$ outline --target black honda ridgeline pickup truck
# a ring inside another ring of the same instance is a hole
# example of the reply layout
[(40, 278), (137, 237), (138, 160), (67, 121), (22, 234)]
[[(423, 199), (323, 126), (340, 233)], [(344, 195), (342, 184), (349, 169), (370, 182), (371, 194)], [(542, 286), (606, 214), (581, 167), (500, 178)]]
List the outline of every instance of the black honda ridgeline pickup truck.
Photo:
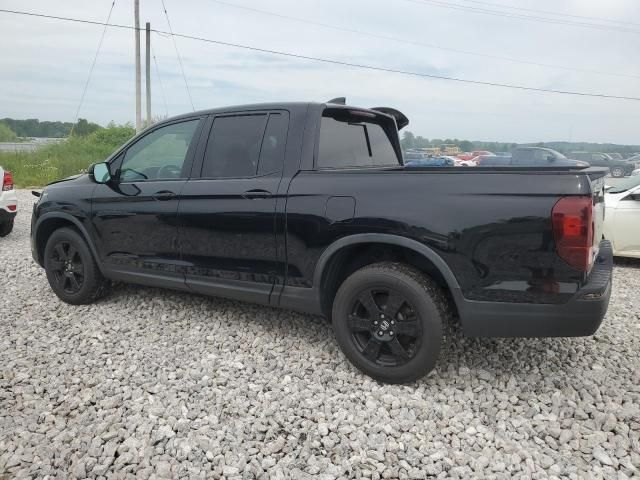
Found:
[(31, 237), (33, 257), (45, 270), (52, 289), (65, 303), (91, 303), (105, 292), (109, 279), (243, 300), (323, 315), (331, 320), (339, 346), (352, 363), (377, 380), (396, 383), (414, 381), (434, 368), (450, 318), (458, 317), (464, 333), (471, 336), (583, 336), (595, 333), (607, 309), (611, 287), (612, 253), (608, 242), (602, 240), (604, 171), (577, 167), (533, 168), (504, 167), (472, 168), (404, 168), (398, 132), (409, 121), (396, 109), (349, 107), (338, 99), (327, 103), (286, 103), (247, 105), (190, 113), (157, 123), (132, 139), (103, 163), (93, 165), (88, 173), (47, 185), (34, 208)]

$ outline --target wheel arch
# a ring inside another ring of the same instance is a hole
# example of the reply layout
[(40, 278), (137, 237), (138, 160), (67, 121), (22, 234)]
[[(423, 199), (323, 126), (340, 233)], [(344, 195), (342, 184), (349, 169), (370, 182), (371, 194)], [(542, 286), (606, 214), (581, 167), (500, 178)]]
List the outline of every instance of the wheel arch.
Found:
[(340, 284), (345, 278), (341, 260), (348, 258), (353, 262), (352, 255), (355, 249), (361, 252), (366, 248), (387, 247), (397, 252), (413, 252), (417, 259), (421, 259), (422, 266), (421, 270), (434, 278), (445, 289), (449, 291), (453, 300), (453, 305), (457, 308), (460, 286), (451, 269), (438, 253), (429, 247), (415, 240), (397, 235), (376, 233), (350, 235), (339, 239), (332, 243), (323, 253), (319, 259), (314, 270), (313, 285), (318, 289), (320, 296), (321, 309), (326, 317), (330, 318), (330, 305)]
[(71, 227), (78, 231), (87, 244), (101, 272), (102, 269), (97, 252), (89, 234), (86, 229), (82, 224), (79, 219), (71, 215), (60, 212), (52, 212), (43, 215), (38, 219), (34, 228), (34, 240), (36, 251), (38, 264), (44, 267), (44, 250), (47, 242), (53, 232), (61, 228)]

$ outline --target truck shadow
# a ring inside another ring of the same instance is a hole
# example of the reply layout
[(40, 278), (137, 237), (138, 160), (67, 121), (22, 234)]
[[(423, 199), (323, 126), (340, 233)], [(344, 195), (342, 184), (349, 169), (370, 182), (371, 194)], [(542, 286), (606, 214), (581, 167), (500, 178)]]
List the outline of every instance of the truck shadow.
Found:
[[(466, 384), (479, 376), (485, 379), (514, 378), (517, 382), (542, 380), (542, 372), (553, 371), (556, 375), (553, 383), (564, 384), (584, 375), (584, 369), (589, 367), (579, 359), (584, 357), (595, 358), (599, 357), (597, 350), (603, 348), (606, 337), (558, 338), (473, 338), (464, 336), (459, 325), (455, 325), (443, 347), (434, 373), (417, 382), (431, 385), (443, 380), (467, 379)], [(147, 300), (157, 297), (173, 308), (186, 308), (194, 310), (188, 323), (201, 327), (203, 334), (212, 328), (212, 320), (222, 314), (227, 318), (236, 319), (223, 326), (231, 331), (246, 329), (256, 336), (263, 335), (272, 342), (299, 345), (295, 349), (308, 347), (310, 356), (330, 353), (334, 358), (331, 363), (338, 369), (360, 375), (341, 353), (332, 331), (331, 325), (323, 318), (275, 308), (188, 293), (120, 284), (116, 284), (104, 302), (120, 302), (124, 296), (138, 296)], [(157, 322), (173, 322), (170, 318)], [(217, 333), (224, 335), (224, 330)]]
[(640, 269), (640, 258), (617, 257), (614, 257), (614, 265), (616, 266), (625, 267), (629, 267), (633, 268)]

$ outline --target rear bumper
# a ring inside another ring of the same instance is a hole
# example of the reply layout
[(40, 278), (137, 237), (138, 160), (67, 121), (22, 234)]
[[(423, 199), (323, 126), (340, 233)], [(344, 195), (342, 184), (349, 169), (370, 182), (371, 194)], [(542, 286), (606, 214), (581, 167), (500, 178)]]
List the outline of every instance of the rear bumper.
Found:
[(606, 313), (608, 307), (611, 291), (613, 261), (612, 248), (609, 241), (602, 241), (598, 257), (587, 282), (572, 298), (569, 302), (562, 304), (534, 304), (491, 302), (483, 302), (460, 299), (457, 303), (464, 333), (469, 336), (504, 337), (567, 337), (592, 335), (599, 327)]

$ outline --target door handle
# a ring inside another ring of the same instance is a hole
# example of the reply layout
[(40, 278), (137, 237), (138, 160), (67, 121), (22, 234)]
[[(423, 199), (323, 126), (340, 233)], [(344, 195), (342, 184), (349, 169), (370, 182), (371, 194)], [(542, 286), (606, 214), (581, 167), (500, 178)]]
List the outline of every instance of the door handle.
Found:
[(266, 199), (271, 197), (272, 193), (268, 191), (259, 189), (254, 189), (256, 190), (251, 190), (247, 191), (242, 194), (242, 197), (248, 199)]
[(152, 196), (155, 200), (164, 201), (170, 200), (175, 198), (177, 195), (173, 192), (166, 190), (165, 190), (154, 193)]

